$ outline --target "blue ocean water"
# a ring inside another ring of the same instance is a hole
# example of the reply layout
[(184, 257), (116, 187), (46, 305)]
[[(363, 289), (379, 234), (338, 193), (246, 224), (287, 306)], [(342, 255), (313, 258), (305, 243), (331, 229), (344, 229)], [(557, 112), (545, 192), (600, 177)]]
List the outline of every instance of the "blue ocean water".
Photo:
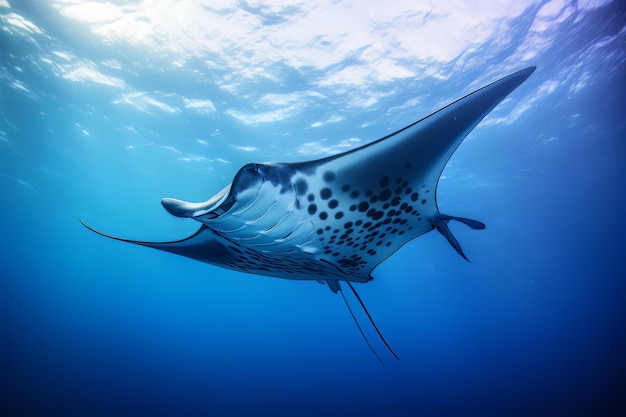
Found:
[[(621, 1), (478, 2), (471, 4), (324, 1), (103, 2), (0, 0), (0, 318), (0, 397), (2, 414), (12, 416), (218, 416), (613, 415), (623, 411), (626, 376), (625, 224), (625, 3)], [(408, 243), (374, 271), (375, 281), (356, 286), (377, 324), (400, 357), (400, 363), (383, 352), (384, 366), (367, 349), (340, 297), (314, 281), (291, 281), (244, 274), (96, 236), (80, 225), (79, 218), (108, 233), (132, 239), (166, 241), (187, 237), (198, 225), (169, 215), (158, 203), (163, 196), (202, 202), (228, 184), (239, 167), (248, 162), (303, 161), (351, 149), (395, 131), (485, 84), (533, 64), (537, 71), (471, 133), (449, 162), (438, 187), (438, 202), (442, 212), (482, 220), (488, 227), (483, 231), (450, 225), (472, 262), (463, 261), (435, 231)]]

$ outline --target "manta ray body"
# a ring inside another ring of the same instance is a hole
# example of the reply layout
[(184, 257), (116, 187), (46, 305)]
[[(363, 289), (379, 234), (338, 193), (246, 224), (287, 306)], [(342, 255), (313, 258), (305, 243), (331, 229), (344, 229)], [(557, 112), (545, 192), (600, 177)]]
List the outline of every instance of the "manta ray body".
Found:
[(202, 224), (194, 234), (184, 239), (168, 242), (148, 242), (124, 239), (104, 234), (83, 223), (92, 231), (111, 238), (176, 254), (218, 266), (248, 273), (295, 280), (316, 280), (327, 283), (333, 293), (341, 290), (340, 282), (352, 282), (365, 283), (372, 279), (372, 270), (406, 243), (434, 229), (438, 230), (461, 256), (468, 259), (448, 227), (449, 220), (459, 221), (474, 229), (482, 229), (486, 226), (478, 221), (439, 213), (436, 197), (438, 180), (450, 157), (472, 129), (503, 99), (529, 77), (535, 68), (531, 67), (507, 76), (456, 101), (428, 116), (392, 134), (355, 149), (336, 155), (311, 161), (292, 163), (249, 163), (238, 170), (231, 184), (205, 202), (194, 203), (168, 198), (162, 200), (163, 207), (174, 216), (192, 219)]

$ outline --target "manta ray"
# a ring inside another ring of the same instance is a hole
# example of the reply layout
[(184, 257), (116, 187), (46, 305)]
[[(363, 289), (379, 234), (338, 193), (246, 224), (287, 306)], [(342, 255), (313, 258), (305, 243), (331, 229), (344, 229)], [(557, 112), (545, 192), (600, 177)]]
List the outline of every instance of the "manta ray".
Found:
[(380, 359), (367, 339), (346, 299), (340, 283), (344, 283), (352, 290), (379, 336), (394, 357), (399, 359), (379, 331), (352, 283), (366, 283), (373, 279), (372, 270), (408, 242), (436, 228), (463, 259), (467, 257), (448, 226), (449, 221), (458, 221), (474, 229), (485, 229), (480, 221), (439, 213), (436, 196), (439, 178), (448, 161), (470, 131), (499, 103), (531, 75), (536, 67), (529, 67), (500, 79), (391, 134), (362, 146), (333, 156), (298, 163), (249, 163), (240, 168), (229, 185), (203, 203), (193, 203), (171, 198), (163, 198), (161, 203), (170, 214), (200, 222), (200, 228), (188, 238), (167, 242), (149, 242), (125, 239), (105, 234), (82, 222), (89, 229), (103, 236), (180, 255), (217, 266), (252, 274), (295, 280), (316, 280), (326, 284), (333, 293), (340, 292), (361, 334), (376, 357)]

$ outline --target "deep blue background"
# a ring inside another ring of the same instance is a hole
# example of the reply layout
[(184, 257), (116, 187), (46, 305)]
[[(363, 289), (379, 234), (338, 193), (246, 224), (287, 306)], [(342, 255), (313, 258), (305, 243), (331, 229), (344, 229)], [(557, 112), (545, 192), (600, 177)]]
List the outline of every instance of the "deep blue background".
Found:
[[(343, 122), (305, 131), (310, 121), (287, 119), (276, 130), (243, 125), (226, 116), (183, 113), (146, 114), (112, 103), (117, 93), (102, 84), (77, 83), (58, 76), (39, 60), (50, 51), (64, 48), (88, 59), (124, 58), (126, 52), (104, 45), (50, 8), (36, 8), (33, 2), (11, 2), (11, 10), (34, 22), (52, 37), (31, 39), (1, 30), (0, 129), (0, 399), (6, 415), (329, 415), (618, 415), (626, 385), (626, 275), (624, 242), (626, 202), (624, 3), (618, 1), (587, 14), (582, 22), (567, 19), (552, 45), (517, 69), (536, 64), (539, 70), (511, 97), (531, 107), (511, 122), (479, 126), (453, 157), (438, 190), (441, 212), (479, 219), (489, 226), (481, 233), (457, 224), (451, 227), (473, 263), (464, 262), (438, 233), (430, 233), (406, 245), (374, 272), (375, 281), (356, 287), (385, 335), (401, 358), (398, 364), (385, 355), (385, 367), (379, 364), (364, 345), (341, 299), (316, 282), (296, 282), (242, 274), (102, 238), (81, 227), (79, 217), (112, 234), (144, 240), (168, 240), (188, 236), (197, 226), (165, 214), (158, 201), (165, 196), (202, 201), (223, 187), (242, 163), (266, 159), (305, 160), (291, 151), (316, 135), (335, 143), (350, 137), (372, 140), (417, 119), (472, 90), (467, 86), (502, 60), (498, 56), (471, 71), (453, 71), (451, 79), (417, 87), (408, 82), (383, 100), (380, 115), (352, 113)], [(144, 91), (160, 88), (187, 96), (199, 86), (183, 82), (175, 71), (161, 72), (149, 67), (150, 55), (146, 53), (143, 67), (115, 75)], [(536, 93), (551, 80), (569, 80), (564, 70), (575, 56), (584, 57), (585, 87), (541, 96)], [(433, 99), (416, 114), (384, 114), (384, 110), (426, 93)], [(199, 166), (181, 162), (165, 145), (213, 159)], [(519, 19), (519, 36), (526, 31), (536, 7)], [(207, 147), (195, 141), (208, 138), (217, 128), (221, 135)], [(258, 146), (258, 153), (238, 151), (229, 144)], [(297, 90), (303, 74), (285, 75)], [(374, 116), (378, 122), (369, 128), (357, 128)], [(219, 97), (219, 89), (207, 85), (207, 94)], [(289, 142), (272, 132), (292, 132)], [(613, 40), (602, 47), (591, 47), (608, 38)]]

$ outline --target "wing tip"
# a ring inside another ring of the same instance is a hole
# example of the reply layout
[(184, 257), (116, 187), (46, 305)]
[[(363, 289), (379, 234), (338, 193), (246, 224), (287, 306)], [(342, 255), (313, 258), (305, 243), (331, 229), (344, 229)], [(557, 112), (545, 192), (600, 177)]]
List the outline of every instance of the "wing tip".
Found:
[(526, 80), (537, 68), (536, 66), (531, 66), (526, 68), (525, 68), (517, 72), (512, 74), (513, 75), (523, 76), (523, 80), (520, 83)]
[(101, 235), (106, 236), (103, 232), (98, 231), (98, 230), (91, 226), (83, 220), (84, 219), (79, 218), (80, 223), (86, 228), (91, 231), (97, 234)]
[(100, 231), (91, 226), (83, 220), (79, 219), (80, 223), (89, 230), (101, 236), (111, 239), (119, 241), (163, 250), (163, 246), (175, 245), (175, 244), (187, 241), (197, 236), (205, 230), (209, 228), (202, 224), (196, 232), (189, 236), (184, 238), (170, 241), (165, 241), (153, 242), (136, 240), (130, 239), (126, 239), (108, 234)]
[(125, 239), (107, 234), (96, 229), (81, 219), (79, 219), (80, 223), (89, 230), (101, 236), (115, 240), (132, 243), (137, 243), (136, 241)]

